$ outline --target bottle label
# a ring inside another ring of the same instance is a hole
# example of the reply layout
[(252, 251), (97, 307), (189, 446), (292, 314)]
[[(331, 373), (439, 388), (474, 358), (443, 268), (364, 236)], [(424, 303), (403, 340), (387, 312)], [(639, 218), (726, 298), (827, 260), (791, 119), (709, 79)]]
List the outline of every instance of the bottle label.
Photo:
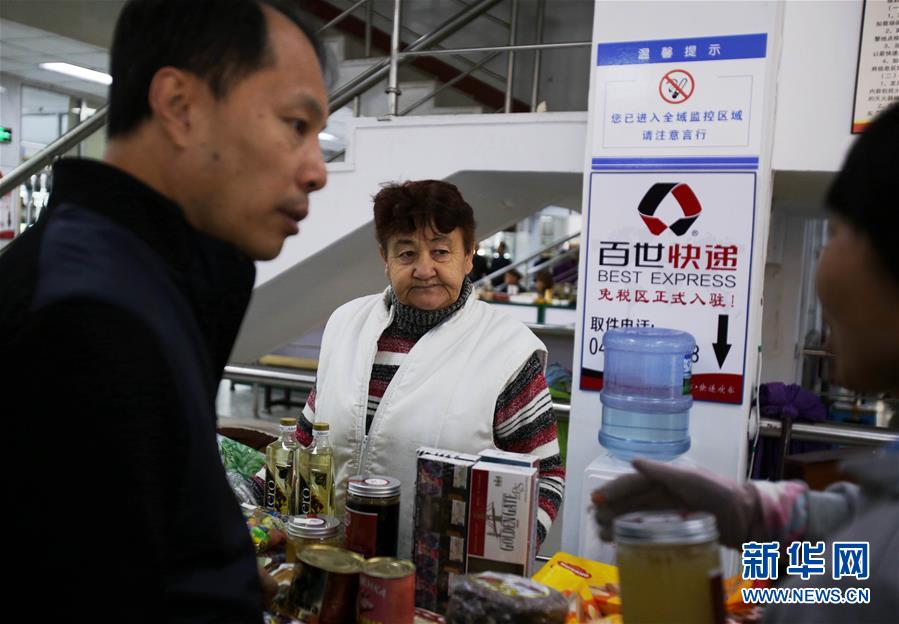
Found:
[(291, 467), (289, 466), (280, 466), (276, 467), (277, 473), (273, 474), (269, 468), (266, 468), (265, 491), (265, 508), (271, 510), (286, 514), (288, 511), (288, 493), (285, 489), (286, 484), (289, 482)]
[(683, 361), (683, 395), (689, 395), (692, 391), (692, 355), (685, 355)]
[(321, 470), (313, 469), (310, 469), (310, 477), (312, 488), (310, 505), (312, 514), (329, 514), (331, 511), (329, 501), (330, 497), (329, 480), (329, 474)]
[(365, 512), (356, 510), (347, 505), (346, 510), (346, 549), (362, 554), (366, 559), (375, 556), (377, 548), (378, 532), (378, 514)]
[(270, 470), (266, 467), (265, 476), (265, 509), (274, 511), (276, 509), (277, 489), (277, 485), (274, 476)]
[(310, 514), (312, 508), (311, 504), (312, 500), (312, 494), (310, 484), (303, 474), (299, 479), (299, 493), (300, 513), (304, 515)]

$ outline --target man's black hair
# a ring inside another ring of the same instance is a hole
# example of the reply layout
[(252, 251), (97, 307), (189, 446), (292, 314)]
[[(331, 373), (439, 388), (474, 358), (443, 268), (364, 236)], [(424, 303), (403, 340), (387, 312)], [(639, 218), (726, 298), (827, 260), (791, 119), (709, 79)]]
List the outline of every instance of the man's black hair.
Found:
[(854, 144), (830, 189), (827, 198), (828, 207), (868, 236), (878, 256), (895, 281), (899, 284), (899, 102), (881, 113), (867, 128)]
[(223, 98), (239, 80), (274, 61), (269, 44), (267, 23), (261, 7), (265, 5), (275, 9), (296, 24), (313, 46), (322, 69), (326, 69), (322, 43), (314, 31), (304, 21), (295, 3), (288, 0), (131, 0), (124, 6), (117, 22), (111, 53), (111, 72), (113, 79), (109, 92), (108, 136), (112, 138), (129, 133), (151, 116), (148, 95), (152, 78), (160, 68), (170, 66), (189, 71), (205, 80), (216, 98)]

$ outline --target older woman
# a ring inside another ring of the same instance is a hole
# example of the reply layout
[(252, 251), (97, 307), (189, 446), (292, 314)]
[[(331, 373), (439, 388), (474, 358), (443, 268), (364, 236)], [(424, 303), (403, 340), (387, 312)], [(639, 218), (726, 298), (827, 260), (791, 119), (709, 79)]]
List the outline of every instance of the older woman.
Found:
[(336, 457), (338, 509), (342, 509), (347, 478), (358, 473), (378, 473), (402, 480), (399, 555), (410, 556), (417, 447), (430, 446), (471, 453), (494, 447), (509, 451), (536, 454), (541, 458), (537, 539), (542, 542), (558, 510), (564, 489), (564, 472), (559, 453), (555, 420), (544, 374), (546, 350), (543, 344), (522, 324), (472, 296), (472, 285), (466, 276), (471, 270), (475, 245), (473, 212), (455, 186), (441, 181), (426, 180), (386, 186), (374, 198), (374, 219), (379, 250), (390, 285), (384, 292), (351, 301), (334, 311), (325, 329), (316, 385), (306, 404), (296, 438), (304, 445), (311, 443), (311, 421), (330, 422)]

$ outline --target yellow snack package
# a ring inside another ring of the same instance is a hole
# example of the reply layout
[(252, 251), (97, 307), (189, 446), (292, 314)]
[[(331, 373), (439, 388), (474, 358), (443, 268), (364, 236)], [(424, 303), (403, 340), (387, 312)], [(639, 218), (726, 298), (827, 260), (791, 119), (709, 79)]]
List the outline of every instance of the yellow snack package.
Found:
[(560, 551), (531, 578), (536, 581), (559, 591), (570, 600), (569, 622), (588, 622), (604, 616), (619, 614), (621, 610), (621, 604), (617, 567), (593, 561)]

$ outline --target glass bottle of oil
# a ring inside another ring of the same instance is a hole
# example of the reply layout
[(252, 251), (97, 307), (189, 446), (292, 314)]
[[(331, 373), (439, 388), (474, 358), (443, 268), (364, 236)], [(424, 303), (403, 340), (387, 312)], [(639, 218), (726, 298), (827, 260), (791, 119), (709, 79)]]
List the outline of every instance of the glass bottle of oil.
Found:
[(291, 496), (291, 475), (293, 471), (294, 452), (299, 446), (295, 438), (296, 430), (296, 418), (281, 418), (279, 424), (279, 439), (269, 444), (266, 448), (265, 508), (285, 514), (289, 512), (288, 503)]
[(333, 515), (335, 508), (334, 480), (335, 476), (333, 453), (329, 437), (329, 424), (318, 422), (313, 425), (313, 440), (309, 447), (296, 449), (296, 460), (295, 507), (291, 513), (317, 515)]

